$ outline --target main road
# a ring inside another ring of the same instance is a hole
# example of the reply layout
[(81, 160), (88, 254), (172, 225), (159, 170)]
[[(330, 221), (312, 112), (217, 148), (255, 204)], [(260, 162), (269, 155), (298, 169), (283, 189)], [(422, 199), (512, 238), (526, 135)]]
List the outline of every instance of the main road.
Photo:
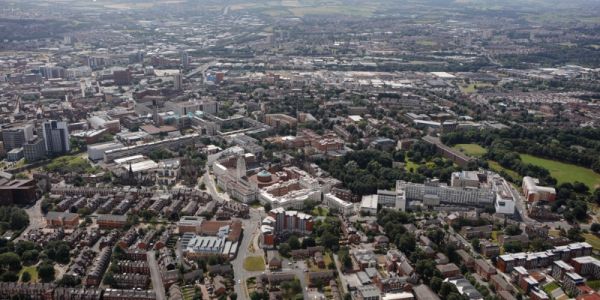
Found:
[(245, 283), (246, 279), (262, 274), (262, 271), (247, 271), (243, 265), (244, 261), (247, 256), (264, 256), (262, 249), (254, 248), (255, 253), (249, 254), (249, 247), (254, 241), (255, 233), (258, 233), (258, 227), (261, 221), (263, 214), (263, 210), (251, 208), (250, 211), (250, 219), (242, 219), (243, 229), (243, 237), (239, 244), (237, 255), (231, 262), (234, 273), (234, 289), (239, 299), (244, 300), (248, 299), (246, 292)]

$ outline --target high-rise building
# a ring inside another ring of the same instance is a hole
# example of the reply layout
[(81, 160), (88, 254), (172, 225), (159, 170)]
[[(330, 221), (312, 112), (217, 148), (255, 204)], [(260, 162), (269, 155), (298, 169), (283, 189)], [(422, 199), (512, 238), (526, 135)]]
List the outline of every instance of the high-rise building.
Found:
[(46, 151), (44, 143), (44, 140), (40, 138), (37, 138), (24, 144), (23, 145), (23, 155), (27, 162), (33, 162), (42, 159), (46, 157)]
[(26, 143), (34, 138), (33, 131), (33, 125), (29, 124), (14, 126), (7, 128), (3, 129), (2, 134), (4, 143), (5, 151), (9, 152), (9, 151), (13, 149), (22, 147)]
[(53, 155), (58, 154), (62, 154), (70, 151), (69, 137), (69, 133), (67, 123), (53, 120), (43, 123), (43, 135), (45, 143), (45, 149), (48, 153)]
[(183, 68), (188, 68), (189, 66), (189, 57), (187, 52), (185, 51), (181, 51), (181, 64)]
[(181, 90), (183, 85), (183, 77), (181, 73), (180, 73), (173, 75), (173, 79), (174, 89), (177, 90)]

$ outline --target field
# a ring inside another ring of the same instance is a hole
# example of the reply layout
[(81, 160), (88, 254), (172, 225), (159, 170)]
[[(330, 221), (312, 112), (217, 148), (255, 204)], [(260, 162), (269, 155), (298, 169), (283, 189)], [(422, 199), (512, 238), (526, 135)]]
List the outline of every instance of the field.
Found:
[(453, 147), (454, 148), (466, 154), (467, 155), (474, 157), (480, 157), (487, 153), (486, 149), (477, 144), (458, 144)]
[(476, 92), (477, 89), (485, 87), (493, 87), (494, 85), (487, 83), (470, 83), (472, 84), (458, 86), (460, 87), (458, 88), (464, 93), (468, 94)]
[(552, 282), (543, 286), (543, 290), (548, 294), (551, 294), (551, 292), (560, 287), (555, 281)]
[(20, 280), (22, 274), (26, 271), (31, 275), (31, 279), (30, 282), (36, 282), (38, 279), (38, 274), (37, 269), (35, 265), (31, 266), (23, 267), (18, 274)]
[(599, 290), (600, 288), (600, 280), (588, 280), (586, 284), (591, 288), (594, 290)]
[(594, 172), (590, 169), (575, 165), (542, 158), (537, 157), (525, 154), (520, 155), (522, 161), (545, 168), (550, 172), (552, 177), (556, 178), (559, 184), (567, 182), (573, 182), (577, 181), (585, 184), (592, 189), (600, 185), (600, 174)]
[(248, 271), (264, 271), (265, 269), (265, 264), (264, 259), (260, 256), (250, 256), (245, 259), (243, 264), (244, 268)]
[(593, 249), (598, 250), (600, 250), (600, 238), (597, 236), (591, 233), (584, 233), (580, 235), (585, 238), (585, 241), (591, 245), (592, 245)]

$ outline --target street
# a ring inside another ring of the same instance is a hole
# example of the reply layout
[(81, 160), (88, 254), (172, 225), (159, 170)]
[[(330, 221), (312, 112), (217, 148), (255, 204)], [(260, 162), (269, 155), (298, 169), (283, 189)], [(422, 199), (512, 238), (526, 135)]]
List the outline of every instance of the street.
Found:
[(148, 251), (147, 254), (148, 264), (150, 269), (151, 275), (152, 286), (156, 294), (156, 300), (166, 300), (165, 290), (157, 261), (156, 260), (154, 251)]

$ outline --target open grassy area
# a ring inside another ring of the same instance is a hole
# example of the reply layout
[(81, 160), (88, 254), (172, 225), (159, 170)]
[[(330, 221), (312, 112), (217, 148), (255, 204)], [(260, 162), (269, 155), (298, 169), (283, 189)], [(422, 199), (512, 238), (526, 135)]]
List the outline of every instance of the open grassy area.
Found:
[(487, 153), (486, 149), (477, 144), (458, 144), (453, 147), (454, 148), (466, 154), (467, 155), (474, 157), (480, 157)]
[(476, 92), (477, 90), (478, 89), (486, 87), (493, 87), (493, 85), (488, 83), (485, 83), (477, 82), (475, 83), (471, 83), (467, 85), (463, 85), (459, 86), (459, 88), (461, 91), (462, 92), (468, 94)]
[(245, 259), (243, 264), (244, 268), (248, 271), (264, 271), (265, 269), (265, 263), (263, 257), (259, 256), (250, 256)]
[(551, 292), (560, 287), (555, 281), (552, 282), (543, 286), (543, 289), (547, 294), (551, 294)]
[(522, 161), (545, 168), (550, 172), (552, 177), (556, 178), (559, 184), (567, 182), (571, 182), (572, 183), (576, 181), (586, 184), (591, 190), (600, 185), (600, 174), (596, 173), (590, 169), (575, 165), (542, 158), (526, 154), (521, 154), (520, 156)]
[(319, 206), (317, 206), (311, 211), (312, 215), (317, 216), (323, 216), (323, 217), (328, 215), (329, 211), (327, 208)]
[(71, 172), (84, 174), (92, 174), (99, 171), (89, 163), (86, 159), (79, 155), (73, 155), (71, 156), (64, 156), (53, 159), (45, 168), (47, 171), (54, 172), (58, 172), (62, 174)]
[(416, 172), (417, 168), (421, 165), (419, 164), (407, 159), (406, 161), (405, 168), (406, 171), (411, 172), (411, 169), (413, 173)]
[(30, 282), (37, 282), (38, 278), (38, 274), (37, 269), (35, 265), (31, 265), (33, 266), (27, 266), (22, 268), (18, 274), (20, 280), (22, 274), (26, 271), (31, 275), (31, 279)]
[(593, 249), (600, 251), (600, 238), (597, 236), (591, 233), (584, 233), (580, 235), (585, 238), (585, 241), (591, 245), (592, 245)]
[(590, 280), (586, 282), (587, 285), (594, 290), (600, 290), (600, 279), (596, 279), (598, 280)]

